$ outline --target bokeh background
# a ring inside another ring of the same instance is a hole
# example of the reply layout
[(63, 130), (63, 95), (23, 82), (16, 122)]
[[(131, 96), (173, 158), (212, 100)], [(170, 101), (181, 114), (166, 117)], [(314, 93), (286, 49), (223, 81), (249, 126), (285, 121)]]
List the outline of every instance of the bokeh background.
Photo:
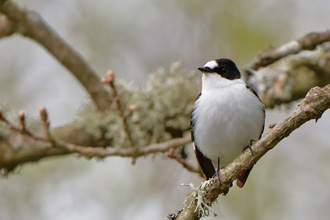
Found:
[[(310, 31), (324, 31), (330, 27), (330, 0), (294, 0), (290, 1), (260, 0), (241, 1), (195, 0), (128, 0), (124, 1), (104, 0), (93, 1), (83, 0), (59, 1), (39, 0), (17, 0), (17, 4), (36, 11), (74, 48), (78, 51), (101, 76), (111, 67), (119, 77), (144, 87), (149, 74), (161, 67), (169, 69), (172, 62), (181, 61), (185, 69), (194, 70), (211, 59), (223, 57), (232, 58), (241, 67), (251, 61), (259, 50), (269, 45), (279, 45), (302, 36)], [(108, 158), (102, 161), (80, 159), (72, 156), (45, 159), (40, 162), (23, 166), (15, 175), (0, 179), (0, 219), (70, 220), (141, 219), (164, 219), (167, 214), (181, 208), (185, 196), (191, 191), (189, 187), (178, 187), (182, 183), (200, 184), (201, 179), (181, 168), (179, 164), (161, 155), (156, 155), (138, 159), (134, 167), (130, 159)], [(214, 208), (220, 219), (326, 219), (330, 214), (330, 113), (328, 110), (318, 122), (309, 122), (296, 131), (260, 160), (252, 172), (244, 189), (232, 188), (226, 197), (220, 197)], [(40, 106), (44, 105), (49, 112), (52, 126), (58, 126), (72, 121), (81, 104), (87, 100), (86, 93), (73, 77), (50, 55), (36, 43), (28, 39), (16, 35), (0, 40), (0, 103), (5, 104), (15, 111), (24, 109), (31, 117), (37, 115)], [(297, 103), (267, 111), (266, 125), (284, 119), (295, 107)]]

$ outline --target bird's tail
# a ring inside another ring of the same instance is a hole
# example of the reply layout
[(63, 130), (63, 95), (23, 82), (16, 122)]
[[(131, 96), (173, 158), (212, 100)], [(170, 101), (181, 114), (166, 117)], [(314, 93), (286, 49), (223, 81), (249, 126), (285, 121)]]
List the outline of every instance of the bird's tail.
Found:
[(252, 168), (249, 169), (245, 171), (240, 175), (238, 176), (237, 181), (236, 183), (238, 187), (242, 188), (244, 185), (248, 177), (250, 172), (251, 172)]

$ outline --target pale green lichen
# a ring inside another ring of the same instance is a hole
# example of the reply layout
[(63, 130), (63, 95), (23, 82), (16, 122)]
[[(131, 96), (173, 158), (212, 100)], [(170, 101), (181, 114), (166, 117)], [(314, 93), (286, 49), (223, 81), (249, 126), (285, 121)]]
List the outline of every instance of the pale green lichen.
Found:
[[(132, 83), (128, 83), (116, 77), (115, 80), (115, 85), (120, 97), (121, 106), (125, 115), (132, 104), (135, 108), (127, 120), (127, 126), (133, 141), (133, 146), (143, 146), (168, 140), (172, 138), (183, 136), (184, 133), (189, 131), (191, 114), (194, 102), (200, 90), (200, 82), (201, 76), (196, 72), (188, 71), (181, 68), (179, 63), (174, 63), (168, 72), (165, 68), (160, 68), (155, 72), (151, 73), (144, 89)], [(59, 138), (65, 141), (80, 144), (78, 145), (99, 146), (104, 144), (104, 147), (130, 147), (127, 135), (124, 131), (121, 119), (113, 103), (111, 108), (107, 111), (99, 112), (92, 103), (83, 103), (75, 118), (71, 124), (56, 128), (51, 131), (55, 138)], [(31, 117), (27, 114), (26, 121), (26, 128), (39, 136), (43, 136), (45, 132), (42, 123), (38, 117)], [(12, 132), (5, 123), (0, 123), (0, 137), (7, 138)], [(16, 125), (18, 124), (17, 113), (12, 113), (2, 106), (3, 114), (10, 119)], [(106, 139), (106, 142), (97, 142), (102, 139)]]
[[(164, 141), (180, 135), (189, 130), (191, 114), (194, 102), (200, 90), (200, 75), (195, 72), (190, 72), (179, 67), (179, 63), (174, 63), (168, 72), (164, 68), (160, 68), (155, 72), (150, 75), (145, 89), (131, 83), (127, 83), (122, 80), (115, 78), (115, 84), (119, 94), (122, 107), (125, 113), (131, 105), (135, 105), (135, 109), (127, 121), (128, 127), (135, 146), (144, 146), (153, 143)], [(96, 137), (101, 137), (101, 130), (106, 130), (105, 137), (111, 140), (111, 146), (120, 147), (130, 147), (125, 134), (119, 117), (114, 105), (109, 111), (101, 112), (98, 111), (92, 106), (88, 104), (82, 107), (78, 114), (76, 119), (73, 124), (80, 127), (83, 126), (87, 132), (92, 134)]]
[(190, 186), (193, 191), (192, 196), (193, 197), (187, 197), (185, 201), (184, 202), (184, 206), (189, 209), (194, 207), (194, 212), (196, 212), (200, 218), (209, 216), (212, 214), (213, 216), (217, 216), (217, 215), (213, 210), (211, 206), (212, 206), (212, 202), (208, 201), (205, 197), (206, 194), (210, 189), (216, 180), (212, 179), (211, 180), (205, 181), (199, 186), (195, 187), (192, 183), (188, 184), (180, 184), (183, 186)]

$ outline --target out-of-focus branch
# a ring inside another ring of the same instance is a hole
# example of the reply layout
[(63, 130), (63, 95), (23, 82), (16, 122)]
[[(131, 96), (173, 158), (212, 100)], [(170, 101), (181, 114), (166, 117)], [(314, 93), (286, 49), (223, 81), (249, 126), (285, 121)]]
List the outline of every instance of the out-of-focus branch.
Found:
[(47, 140), (52, 141), (53, 139), (53, 138), (50, 132), (50, 123), (48, 119), (48, 114), (45, 108), (42, 106), (39, 110), (39, 112), (40, 118), (43, 124), (44, 132), (45, 130), (45, 135)]
[(15, 33), (15, 29), (16, 29), (15, 25), (7, 19), (7, 17), (1, 14), (0, 15), (0, 38), (9, 36)]
[(220, 170), (220, 178), (221, 184), (220, 186), (216, 178), (204, 182), (202, 185), (198, 187), (186, 198), (184, 208), (176, 214), (171, 214), (169, 218), (179, 220), (187, 219), (192, 220), (196, 220), (208, 214), (212, 211), (211, 206), (213, 202), (217, 199), (220, 194), (226, 194), (231, 186), (231, 184), (241, 173), (250, 168), (266, 153), (273, 148), (283, 139), (289, 135), (307, 121), (314, 119), (316, 120), (320, 118), (325, 111), (330, 108), (330, 84), (323, 88), (317, 87), (311, 89), (295, 111), (287, 118), (274, 126), (271, 130), (252, 146), (253, 154), (248, 150), (244, 152), (234, 161), (225, 168)]
[(134, 157), (134, 158), (161, 152), (165, 152), (172, 148), (177, 148), (191, 142), (190, 134), (184, 137), (172, 139), (161, 143), (151, 144), (147, 146), (134, 146), (123, 148), (122, 147), (116, 148), (105, 148), (89, 146), (80, 146), (62, 141), (58, 138), (51, 136), (49, 129), (49, 123), (45, 114), (44, 108), (40, 108), (40, 114), (43, 124), (44, 122), (45, 137), (41, 137), (35, 134), (26, 128), (24, 117), (22, 111), (19, 115), (20, 126), (15, 125), (6, 118), (0, 110), (0, 120), (6, 123), (11, 130), (15, 131), (10, 137), (4, 140), (0, 139), (0, 169), (5, 169), (8, 171), (12, 170), (19, 165), (23, 165), (24, 163), (36, 161), (46, 157), (58, 155), (63, 155), (72, 153), (76, 153), (87, 158), (94, 158), (92, 157), (102, 158), (111, 156), (130, 157)]
[(167, 157), (175, 160), (184, 167), (184, 168), (193, 173), (197, 173), (200, 177), (204, 178), (204, 177), (200, 169), (191, 165), (187, 160), (183, 158), (181, 154), (179, 153), (178, 149), (171, 148), (168, 152), (165, 153), (165, 157), (166, 155)]
[(83, 156), (90, 157), (106, 157), (110, 156), (129, 157), (136, 157), (145, 156), (149, 154), (164, 152), (168, 151), (171, 148), (176, 148), (182, 146), (192, 141), (189, 135), (181, 138), (177, 138), (164, 142), (155, 144), (151, 144), (147, 146), (135, 147), (136, 146), (125, 148), (98, 148), (79, 146), (71, 144), (58, 142), (58, 146), (68, 151), (68, 153), (78, 153)]
[(316, 33), (316, 32), (309, 33), (301, 38), (287, 43), (279, 47), (275, 48), (270, 47), (263, 50), (257, 55), (257, 59), (252, 62), (248, 65), (247, 69), (258, 70), (259, 68), (267, 66), (277, 61), (282, 58), (287, 56), (291, 54), (295, 54), (303, 50), (313, 50), (319, 45), (325, 42), (330, 41), (330, 30), (326, 30), (328, 31)]
[(13, 123), (5, 117), (0, 108), (0, 121), (2, 121), (6, 123), (10, 129), (23, 135), (29, 136), (33, 138), (34, 140), (39, 141), (48, 141), (48, 140), (33, 133), (29, 130), (26, 128), (25, 119), (25, 113), (24, 111), (20, 111), (18, 114), (18, 118), (19, 124), (18, 126)]
[[(114, 72), (110, 69), (107, 72), (106, 77), (105, 75), (102, 79), (102, 83), (108, 85), (110, 90), (109, 89), (110, 96), (112, 99), (116, 109), (116, 111), (121, 121), (122, 128), (130, 146), (134, 147), (136, 145), (135, 144), (132, 137), (131, 131), (128, 124), (127, 120), (132, 114), (132, 113), (135, 109), (135, 105), (131, 105), (128, 109), (124, 109), (122, 102), (121, 97), (116, 87), (115, 82)], [(133, 155), (132, 158), (132, 162), (133, 166), (136, 162), (137, 157)]]
[(123, 130), (131, 146), (134, 146), (134, 144), (131, 133), (128, 126), (127, 121), (128, 117), (131, 115), (135, 108), (136, 107), (132, 104), (126, 112), (124, 112), (124, 111), (118, 91), (115, 85), (114, 74), (113, 72), (110, 68), (107, 72), (106, 76), (102, 78), (102, 83), (108, 85), (110, 89), (110, 95), (114, 101), (117, 113), (121, 120)]
[(248, 84), (254, 88), (258, 93), (266, 108), (271, 108), (284, 103), (288, 103), (303, 98), (309, 90), (311, 88), (315, 86), (324, 86), (330, 83), (330, 43), (324, 43), (315, 50), (306, 52), (306, 50), (296, 55), (290, 56), (271, 65), (254, 72), (249, 71), (253, 74), (248, 76), (247, 80)]
[(97, 75), (81, 56), (72, 48), (44, 21), (40, 15), (35, 12), (30, 11), (20, 8), (12, 0), (0, 0), (0, 12), (5, 15), (7, 19), (0, 18), (0, 36), (7, 36), (15, 32), (32, 39), (37, 42), (45, 48), (64, 66), (74, 75), (87, 91), (98, 108), (98, 109), (103, 110), (109, 108), (110, 104), (109, 98)]

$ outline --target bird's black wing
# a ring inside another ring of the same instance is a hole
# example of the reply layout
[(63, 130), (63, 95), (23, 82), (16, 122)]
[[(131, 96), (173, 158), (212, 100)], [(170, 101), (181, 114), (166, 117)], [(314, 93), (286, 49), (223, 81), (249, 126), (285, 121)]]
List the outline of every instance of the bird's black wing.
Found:
[[(211, 160), (203, 155), (201, 151), (199, 149), (195, 142), (194, 145), (194, 150), (198, 163), (202, 170), (206, 178), (207, 179), (208, 179), (212, 178), (215, 174), (215, 169)], [(195, 109), (195, 106), (192, 113), (190, 128), (191, 128), (191, 135), (193, 142), (195, 141), (194, 132), (194, 121), (192, 120)], [(201, 94), (202, 93), (200, 93), (196, 100), (196, 101), (200, 98)]]
[[(237, 186), (241, 188), (243, 187), (253, 167), (245, 171), (240, 175), (237, 178)], [(247, 85), (246, 84), (246, 88), (250, 90), (259, 100), (261, 102), (260, 98), (255, 90)], [(260, 139), (264, 130), (264, 125), (266, 124), (263, 124), (263, 127), (260, 134), (259, 139)], [(263, 108), (263, 114), (265, 120), (265, 108)]]
[[(259, 100), (261, 103), (261, 100), (259, 96), (256, 91), (252, 88), (250, 86), (246, 85), (246, 88), (250, 90)], [(263, 123), (263, 127), (260, 134), (259, 139), (260, 139), (264, 130), (265, 123), (264, 125)], [(263, 106), (263, 115), (265, 121), (265, 109)]]

